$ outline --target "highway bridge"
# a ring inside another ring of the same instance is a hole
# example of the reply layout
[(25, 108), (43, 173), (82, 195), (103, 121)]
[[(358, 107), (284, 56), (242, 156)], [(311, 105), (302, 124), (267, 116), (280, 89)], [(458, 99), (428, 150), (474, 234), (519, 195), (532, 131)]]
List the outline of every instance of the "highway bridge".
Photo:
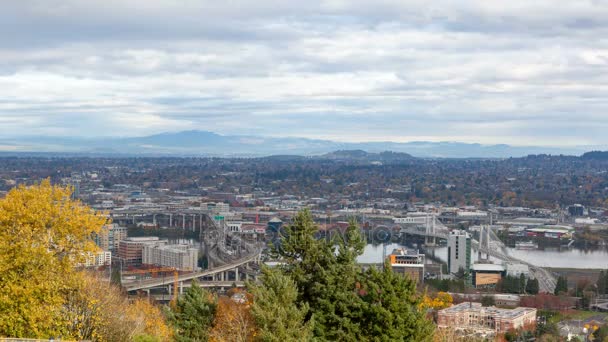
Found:
[[(127, 291), (149, 290), (155, 288), (167, 288), (170, 293), (175, 283), (181, 289), (194, 279), (198, 279), (203, 287), (224, 287), (217, 282), (228, 282), (229, 275), (233, 275), (234, 281), (238, 283), (249, 278), (250, 276), (257, 277), (257, 268), (251, 269), (248, 264), (259, 264), (263, 247), (256, 243), (243, 240), (236, 234), (230, 232), (226, 224), (221, 220), (217, 221), (210, 218), (208, 214), (201, 213), (198, 222), (206, 229), (201, 229), (201, 239), (209, 264), (209, 268), (202, 271), (180, 274), (176, 278), (171, 276), (146, 279), (123, 283), (123, 288)], [(212, 280), (208, 281), (210, 276)]]
[[(541, 292), (553, 293), (556, 285), (556, 279), (554, 275), (545, 269), (509, 255), (505, 246), (490, 227), (486, 226), (480, 232), (480, 242), (472, 238), (471, 248), (499, 260), (506, 262), (511, 262), (524, 264), (528, 266), (534, 278), (538, 279)], [(403, 234), (426, 236), (428, 245), (435, 245), (435, 239), (447, 239), (450, 231), (451, 230), (435, 217), (437, 216), (432, 215), (395, 219), (395, 226), (386, 228), (397, 230)]]

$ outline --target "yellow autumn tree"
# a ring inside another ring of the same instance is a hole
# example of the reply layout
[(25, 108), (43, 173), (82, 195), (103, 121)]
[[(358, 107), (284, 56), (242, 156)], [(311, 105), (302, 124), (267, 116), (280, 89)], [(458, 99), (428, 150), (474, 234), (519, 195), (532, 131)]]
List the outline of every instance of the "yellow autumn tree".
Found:
[(419, 306), (424, 309), (429, 309), (440, 310), (452, 306), (453, 302), (453, 297), (449, 293), (440, 291), (433, 297), (424, 294), (423, 298)]
[(44, 180), (40, 184), (27, 187), (21, 186), (10, 191), (0, 202), (0, 336), (42, 338), (57, 336), (66, 336), (66, 322), (61, 318), (66, 317), (62, 311), (65, 300), (65, 291), (78, 284), (78, 277), (75, 268), (87, 252), (94, 252), (97, 248), (91, 240), (91, 235), (98, 232), (106, 222), (106, 218), (100, 214), (95, 213), (88, 207), (70, 199), (71, 191), (68, 187), (52, 186), (49, 180)]
[(244, 296), (237, 300), (232, 297), (219, 297), (217, 309), (214, 320), (214, 325), (210, 333), (210, 341), (215, 342), (245, 342), (254, 340), (256, 328), (254, 320), (251, 312), (252, 296), (246, 292), (241, 292)]
[(62, 311), (64, 315), (62, 320), (66, 323), (66, 327), (64, 337), (68, 336), (73, 339), (82, 340), (122, 342), (131, 341), (145, 336), (147, 341), (172, 341), (172, 331), (166, 323), (163, 315), (158, 307), (153, 305), (145, 298), (139, 298), (131, 301), (122, 293), (120, 288), (107, 280), (86, 272), (82, 272), (76, 275), (80, 280), (78, 285), (66, 292), (65, 300)]

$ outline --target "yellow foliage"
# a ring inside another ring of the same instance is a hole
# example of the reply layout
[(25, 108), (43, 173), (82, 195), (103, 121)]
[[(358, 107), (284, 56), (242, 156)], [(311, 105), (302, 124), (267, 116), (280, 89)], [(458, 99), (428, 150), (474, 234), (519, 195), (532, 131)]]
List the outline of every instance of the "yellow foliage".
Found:
[(427, 294), (424, 295), (420, 304), (419, 303), (420, 308), (425, 309), (429, 309), (440, 310), (452, 306), (453, 302), (453, 297), (449, 293), (443, 292), (438, 292), (434, 298), (429, 297)]
[(228, 297), (220, 297), (219, 299), (213, 327), (210, 334), (210, 341), (215, 342), (239, 342), (254, 341), (256, 329), (254, 321), (250, 311), (250, 306), (252, 302), (251, 296), (247, 293), (244, 303), (236, 302)]
[(146, 299), (141, 298), (136, 300), (127, 307), (127, 313), (128, 321), (135, 323), (136, 327), (141, 333), (158, 338), (161, 341), (167, 341), (171, 340), (173, 336), (173, 332), (170, 327), (166, 324), (164, 317), (158, 306), (153, 305)]
[(96, 214), (89, 208), (70, 199), (71, 189), (51, 185), (48, 179), (37, 185), (27, 187), (21, 186), (10, 191), (0, 202), (0, 318), (0, 336), (48, 338), (54, 336), (58, 336), (64, 332), (65, 323), (61, 319), (62, 315), (61, 310), (63, 302), (62, 292), (76, 284), (74, 267), (82, 260), (83, 253), (97, 250), (90, 238), (92, 234), (98, 232), (107, 220), (100, 214)]

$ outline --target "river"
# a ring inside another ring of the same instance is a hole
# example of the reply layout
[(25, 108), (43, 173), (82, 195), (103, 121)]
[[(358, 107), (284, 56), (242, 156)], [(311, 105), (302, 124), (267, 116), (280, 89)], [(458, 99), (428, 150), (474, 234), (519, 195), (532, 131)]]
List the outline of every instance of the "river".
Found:
[[(583, 250), (574, 248), (558, 250), (520, 250), (513, 248), (508, 248), (509, 255), (541, 267), (567, 268), (586, 269), (608, 269), (608, 250), (604, 248)], [(357, 260), (362, 263), (381, 263), (383, 254), (383, 245), (379, 244), (375, 245), (367, 244), (363, 254)], [(447, 262), (447, 247), (443, 247), (427, 248), (427, 254), (432, 254), (438, 259)], [(403, 247), (400, 243), (387, 244), (386, 253), (389, 254), (396, 248)], [(477, 261), (477, 253), (472, 252), (472, 257), (473, 261)], [(407, 248), (412, 248), (412, 246), (404, 246)]]

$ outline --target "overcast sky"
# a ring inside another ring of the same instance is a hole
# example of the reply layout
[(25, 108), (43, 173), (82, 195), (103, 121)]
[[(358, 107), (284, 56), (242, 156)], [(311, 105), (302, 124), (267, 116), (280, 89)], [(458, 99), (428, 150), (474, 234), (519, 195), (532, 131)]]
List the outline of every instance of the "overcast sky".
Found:
[(495, 1), (422, 0), (372, 1), (348, 0), (321, 1), (81, 0), (3, 0), (0, 11), (0, 137), (27, 135), (88, 136), (139, 136), (162, 132), (198, 129), (221, 133), (311, 137), (347, 141), (453, 141), (554, 146), (608, 144), (608, 1), (523, 0)]

